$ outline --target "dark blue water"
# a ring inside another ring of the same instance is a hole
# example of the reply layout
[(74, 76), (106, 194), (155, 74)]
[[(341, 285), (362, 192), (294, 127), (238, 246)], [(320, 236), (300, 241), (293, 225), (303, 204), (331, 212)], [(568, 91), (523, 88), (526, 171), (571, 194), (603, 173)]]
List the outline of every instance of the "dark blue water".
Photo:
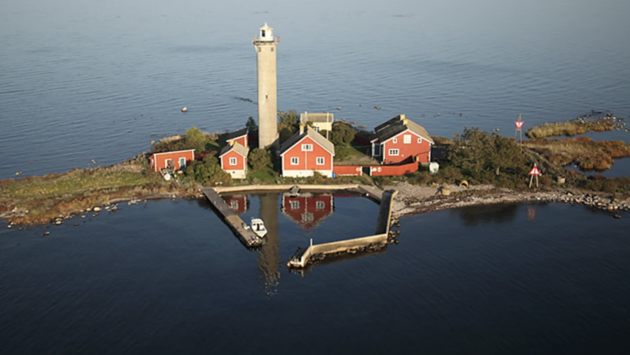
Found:
[[(626, 305), (630, 295), (630, 256), (629, 219), (614, 220), (608, 214), (568, 205), (510, 205), (442, 211), (401, 219), (401, 243), (390, 245), (385, 252), (313, 267), (303, 275), (290, 273), (284, 265), (299, 243), (312, 236), (283, 215), (277, 195), (261, 203), (276, 203), (278, 210), (263, 212), (277, 217), (277, 224), (267, 219), (272, 235), (262, 251), (247, 251), (203, 201), (159, 201), (125, 208), (119, 212), (78, 221), (79, 228), (69, 223), (59, 227), (30, 228), (26, 231), (0, 229), (0, 342), (3, 354), (134, 353), (377, 353), (470, 353), (591, 353), (622, 354), (627, 348), (627, 330), (630, 325), (630, 311)], [(336, 210), (318, 227), (337, 237), (371, 232), (378, 207), (366, 199), (336, 199)], [(256, 214), (261, 202), (260, 197), (251, 197), (249, 214)], [(352, 211), (353, 219), (338, 218)], [(44, 229), (52, 233), (41, 238)]]

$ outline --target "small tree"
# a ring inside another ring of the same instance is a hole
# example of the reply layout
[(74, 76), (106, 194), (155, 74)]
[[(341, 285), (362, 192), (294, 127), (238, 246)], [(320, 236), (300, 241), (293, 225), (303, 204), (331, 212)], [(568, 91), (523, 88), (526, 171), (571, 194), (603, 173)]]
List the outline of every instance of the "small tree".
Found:
[(284, 129), (288, 130), (293, 134), (297, 132), (299, 127), (299, 119), (298, 114), (296, 110), (292, 110), (288, 112), (281, 112), (279, 116), (280, 123), (278, 129), (279, 133)]
[(194, 177), (195, 181), (204, 184), (209, 184), (214, 185), (218, 183), (225, 184), (229, 183), (231, 180), (231, 176), (222, 169), (216, 156), (212, 154), (206, 154), (201, 162), (197, 161), (193, 161), (186, 169), (186, 174)]
[(261, 170), (272, 167), (272, 163), (271, 154), (268, 150), (256, 148), (251, 150), (248, 157), (248, 163), (252, 170)]
[(203, 133), (197, 128), (193, 126), (185, 132), (185, 144), (187, 147), (187, 149), (194, 149), (198, 152), (201, 152), (205, 151), (205, 147), (206, 145), (207, 139)]
[(251, 115), (246, 122), (246, 127), (248, 128), (250, 133), (253, 133), (258, 132), (258, 126), (256, 122)]
[(332, 131), (330, 137), (330, 141), (337, 146), (338, 145), (344, 145), (349, 146), (354, 139), (356, 134), (356, 132), (352, 126), (348, 124), (341, 121), (335, 121), (332, 126)]

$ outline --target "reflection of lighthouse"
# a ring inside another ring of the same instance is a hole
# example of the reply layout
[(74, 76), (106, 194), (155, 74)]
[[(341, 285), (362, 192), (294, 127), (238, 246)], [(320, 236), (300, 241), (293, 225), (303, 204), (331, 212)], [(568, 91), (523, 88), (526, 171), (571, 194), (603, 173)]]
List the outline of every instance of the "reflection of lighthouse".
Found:
[(258, 264), (259, 278), (266, 294), (269, 296), (274, 295), (277, 291), (277, 287), (279, 283), (280, 274), (279, 269), (280, 264), (278, 222), (278, 201), (279, 195), (276, 193), (271, 193), (260, 195), (260, 214), (261, 218), (264, 222), (268, 232), (266, 236), (267, 241), (259, 252)]

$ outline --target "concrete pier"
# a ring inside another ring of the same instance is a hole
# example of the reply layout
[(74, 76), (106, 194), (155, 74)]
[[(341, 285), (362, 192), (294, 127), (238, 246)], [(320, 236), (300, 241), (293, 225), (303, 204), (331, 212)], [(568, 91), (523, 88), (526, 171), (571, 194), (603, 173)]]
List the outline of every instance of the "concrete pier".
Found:
[(322, 256), (330, 254), (347, 253), (351, 254), (364, 249), (377, 250), (387, 246), (388, 236), (391, 220), (391, 211), (393, 198), (399, 192), (395, 190), (388, 190), (379, 194), (377, 191), (371, 190), (375, 197), (379, 195), (381, 201), (376, 228), (375, 235), (315, 245), (311, 245), (304, 249), (299, 249), (290, 260), (287, 265), (291, 268), (302, 268), (306, 267), (312, 257), (321, 255)]
[(222, 216), (226, 224), (232, 229), (235, 234), (246, 247), (252, 248), (257, 247), (262, 245), (263, 239), (259, 237), (250, 229), (245, 229), (244, 226), (247, 225), (232, 209), (218, 193), (212, 188), (205, 188), (201, 190), (208, 200)]

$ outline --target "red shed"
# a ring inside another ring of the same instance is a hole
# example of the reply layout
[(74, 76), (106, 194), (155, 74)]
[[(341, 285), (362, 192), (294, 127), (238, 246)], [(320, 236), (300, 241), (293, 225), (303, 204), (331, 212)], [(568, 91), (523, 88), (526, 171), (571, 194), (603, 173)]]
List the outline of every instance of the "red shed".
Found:
[(247, 170), (247, 157), (249, 152), (249, 148), (244, 146), (237, 142), (234, 143), (223, 148), (219, 156), (221, 163), (221, 168), (230, 174), (233, 179), (242, 179), (246, 178)]
[(290, 196), (290, 194), (285, 193), (282, 197), (282, 212), (286, 215), (303, 229), (309, 229), (313, 228), (323, 221), (327, 217), (333, 213), (333, 196), (329, 194), (313, 195), (309, 193), (301, 194), (298, 196)]
[(189, 149), (191, 150), (186, 150), (156, 153), (152, 154), (149, 159), (151, 169), (157, 172), (167, 167), (170, 167), (174, 169), (185, 169), (188, 163), (194, 159), (194, 149)]
[(225, 139), (226, 139), (227, 145), (231, 145), (236, 142), (240, 144), (245, 147), (248, 147), (248, 128), (244, 128), (244, 129), (239, 130), (228, 134)]
[(248, 202), (247, 195), (235, 195), (231, 196), (227, 196), (225, 199), (226, 202), (234, 212), (240, 215), (246, 212), (248, 208)]
[(404, 113), (380, 125), (375, 128), (376, 138), (371, 141), (372, 145), (372, 157), (376, 158), (384, 164), (391, 164), (405, 162), (417, 161), (421, 163), (428, 164), (431, 158), (431, 147), (434, 143), (431, 137), (423, 127), (406, 118)]
[(318, 172), (327, 177), (332, 177), (333, 169), (334, 145), (315, 130), (300, 125), (300, 132), (295, 134), (288, 139), (280, 148), (280, 154), (282, 166), (282, 175), (286, 177), (304, 177), (314, 175), (314, 172)]

